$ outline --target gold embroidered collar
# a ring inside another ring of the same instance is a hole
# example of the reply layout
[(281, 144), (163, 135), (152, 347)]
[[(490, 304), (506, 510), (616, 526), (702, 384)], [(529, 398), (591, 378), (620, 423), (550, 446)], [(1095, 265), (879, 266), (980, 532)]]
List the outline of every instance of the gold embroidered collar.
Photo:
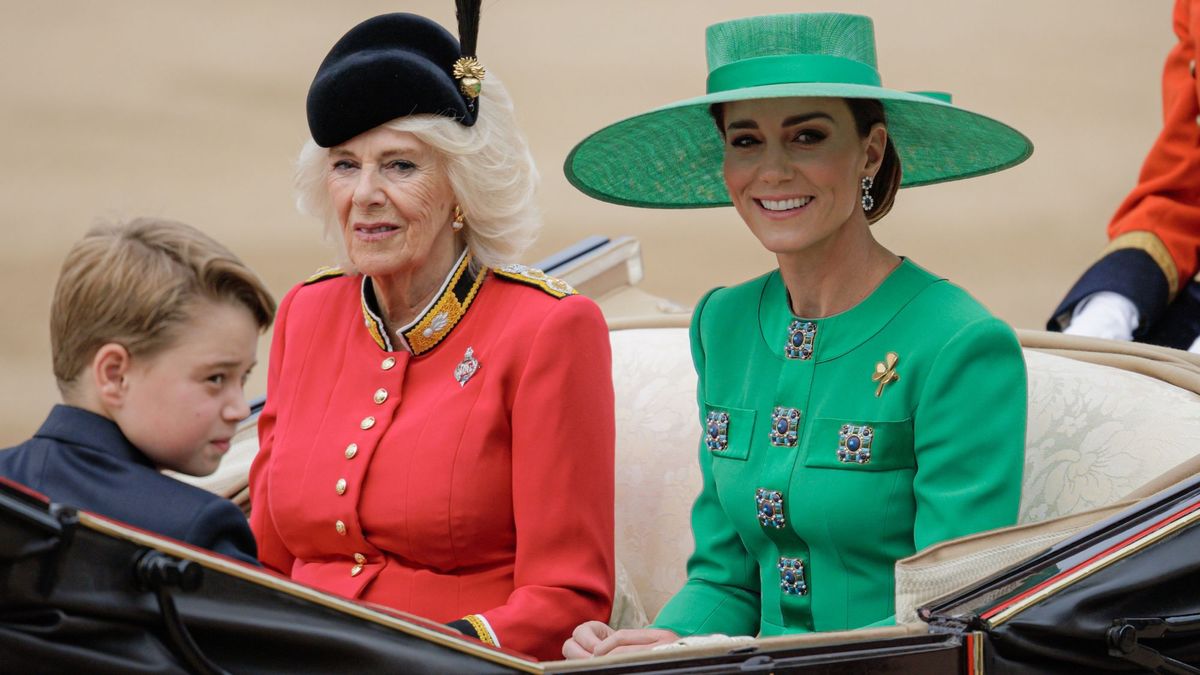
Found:
[(370, 278), (364, 275), (361, 288), (361, 305), (366, 328), (379, 347), (387, 351), (396, 351), (393, 341), (399, 342), (399, 346), (417, 356), (430, 351), (449, 335), (465, 314), (476, 296), (486, 274), (486, 269), (476, 274), (471, 271), (471, 257), (469, 251), (464, 250), (444, 281), (438, 293), (426, 308), (411, 322), (397, 329), (392, 336), (388, 335)]

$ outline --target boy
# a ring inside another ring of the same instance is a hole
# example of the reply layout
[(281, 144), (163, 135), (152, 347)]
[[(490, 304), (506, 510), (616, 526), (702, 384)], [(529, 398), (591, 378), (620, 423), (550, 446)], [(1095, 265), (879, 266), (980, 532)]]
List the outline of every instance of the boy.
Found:
[(64, 263), (52, 303), (51, 340), (55, 375), (64, 404), (56, 405), (32, 440), (0, 452), (0, 475), (39, 491), (52, 499), (257, 565), (255, 543), (242, 512), (232, 502), (159, 473), (163, 468), (197, 476), (215, 472), (239, 421), (249, 414), (242, 387), (255, 362), (257, 338), (274, 320), (275, 302), (260, 280), (231, 252), (198, 230), (182, 223), (141, 218), (124, 225), (95, 227), (72, 247)]

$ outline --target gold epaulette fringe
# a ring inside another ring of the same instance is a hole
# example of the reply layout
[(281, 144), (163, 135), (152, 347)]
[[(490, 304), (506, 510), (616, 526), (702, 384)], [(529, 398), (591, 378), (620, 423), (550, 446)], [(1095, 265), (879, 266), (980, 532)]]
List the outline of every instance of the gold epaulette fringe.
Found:
[(541, 270), (516, 263), (493, 269), (496, 276), (535, 287), (556, 298), (560, 298), (571, 295), (576, 295), (577, 291), (565, 281), (547, 275)]
[(304, 281), (304, 286), (328, 279), (342, 276), (346, 273), (340, 267), (334, 266), (322, 266)]

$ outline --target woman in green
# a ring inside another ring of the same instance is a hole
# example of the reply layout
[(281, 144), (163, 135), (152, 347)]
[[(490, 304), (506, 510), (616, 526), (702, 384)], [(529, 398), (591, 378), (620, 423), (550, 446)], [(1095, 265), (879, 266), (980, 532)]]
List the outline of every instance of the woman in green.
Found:
[(615, 632), (598, 622), (582, 624), (563, 647), (566, 657), (582, 657), (647, 647), (689, 635), (713, 633), (763, 635), (849, 629), (892, 622), (894, 561), (943, 540), (1015, 523), (1020, 495), (1026, 415), (1025, 367), (1014, 332), (958, 287), (882, 247), (869, 227), (889, 211), (897, 188), (981, 175), (1013, 166), (1028, 157), (1033, 147), (1019, 131), (952, 105), (947, 95), (900, 92), (880, 86), (870, 18), (835, 14), (799, 14), (750, 18), (708, 28), (708, 94), (611, 125), (578, 144), (565, 164), (570, 182), (600, 200), (654, 208), (732, 205), (763, 246), (777, 256), (778, 269), (741, 285), (713, 290), (697, 304), (690, 331), (703, 431), (700, 452), (703, 486), (691, 517), (696, 546), (688, 565), (688, 580), (648, 629)]

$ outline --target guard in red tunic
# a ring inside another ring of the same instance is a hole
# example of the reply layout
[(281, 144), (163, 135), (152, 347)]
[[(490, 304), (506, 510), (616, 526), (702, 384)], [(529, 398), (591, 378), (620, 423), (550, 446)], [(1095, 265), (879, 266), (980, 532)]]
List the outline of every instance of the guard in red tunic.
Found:
[(1138, 184), (1119, 207), (1108, 228), (1110, 242), (1099, 260), (1083, 274), (1053, 314), (1047, 328), (1072, 334), (1141, 341), (1200, 352), (1200, 286), (1196, 279), (1200, 254), (1200, 89), (1196, 76), (1196, 62), (1200, 52), (1200, 0), (1176, 0), (1172, 24), (1179, 40), (1167, 57), (1163, 78), (1163, 129), (1144, 162)]

